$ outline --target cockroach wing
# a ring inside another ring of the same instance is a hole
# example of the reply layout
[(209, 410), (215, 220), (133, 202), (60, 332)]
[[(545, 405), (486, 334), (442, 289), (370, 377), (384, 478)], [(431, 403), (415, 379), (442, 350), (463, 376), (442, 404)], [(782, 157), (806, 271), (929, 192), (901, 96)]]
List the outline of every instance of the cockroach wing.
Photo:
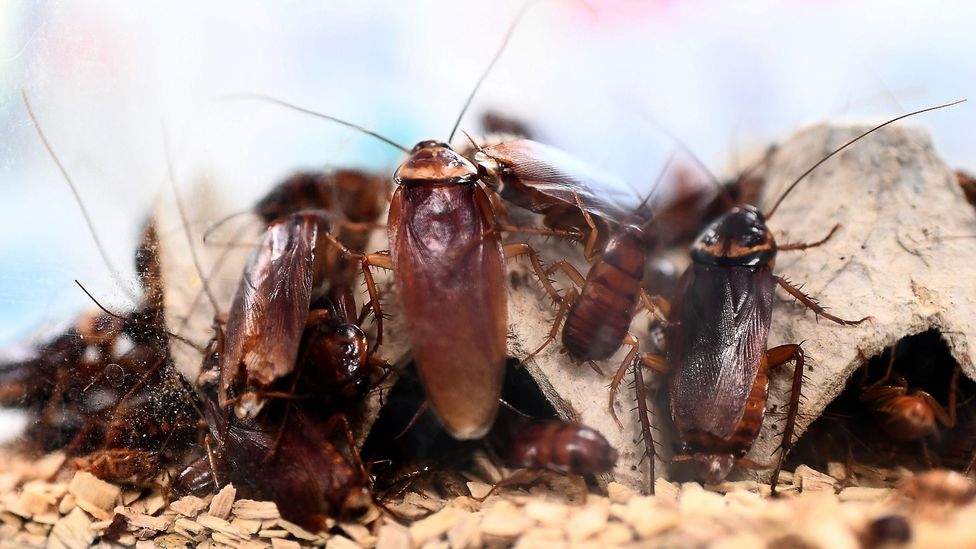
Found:
[(754, 267), (737, 267), (695, 264), (690, 266), (680, 281), (673, 303), (672, 322), (676, 322), (668, 332), (668, 362), (673, 371), (671, 390), (672, 417), (680, 432), (703, 431), (725, 439), (731, 435), (743, 414), (745, 405), (765, 355), (771, 312), (774, 282), (768, 266)]
[(297, 214), (271, 225), (247, 265), (230, 311), (226, 329), (226, 349), (221, 361), (221, 405), (226, 404), (229, 388), (235, 379), (249, 385), (257, 384), (266, 386), (293, 371), (310, 306), (315, 260), (316, 242), (321, 228), (313, 216)]
[[(553, 206), (565, 206), (576, 207), (575, 195), (579, 196), (588, 213), (614, 221), (619, 221), (631, 215), (640, 204), (641, 198), (634, 189), (616, 177), (598, 172), (561, 150), (530, 140), (522, 139), (484, 147), (482, 153), (511, 172), (519, 182), (513, 185), (520, 188), (503, 190), (503, 196), (522, 206), (539, 213)], [(530, 195), (521, 198), (511, 197), (513, 192)]]
[(412, 340), (415, 362), (428, 399), (446, 429), (457, 439), (470, 439), (482, 437), (492, 425), (500, 396), (506, 356), (507, 308), (503, 250), (498, 233), (490, 231), (493, 214), (487, 197), (480, 187), (467, 184), (444, 184), (440, 185), (401, 185), (394, 194), (388, 222), (391, 254), (406, 323)]

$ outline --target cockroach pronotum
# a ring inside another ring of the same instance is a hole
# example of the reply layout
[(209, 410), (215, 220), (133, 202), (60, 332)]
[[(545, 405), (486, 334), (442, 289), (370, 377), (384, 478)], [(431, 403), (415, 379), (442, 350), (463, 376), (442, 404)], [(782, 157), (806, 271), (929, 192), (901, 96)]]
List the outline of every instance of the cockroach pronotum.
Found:
[[(795, 363), (790, 398), (779, 458), (770, 482), (774, 493), (785, 456), (792, 444), (803, 376), (804, 356), (801, 346), (793, 343), (766, 350), (774, 289), (777, 284), (818, 315), (841, 325), (855, 325), (867, 319), (851, 321), (829, 314), (813, 300), (783, 278), (773, 274), (772, 268), (777, 251), (802, 250), (822, 244), (828, 238), (809, 244), (777, 245), (766, 223), (789, 193), (811, 172), (839, 152), (870, 133), (906, 117), (957, 103), (925, 109), (897, 117), (867, 131), (830, 153), (797, 178), (780, 196), (766, 215), (750, 204), (738, 206), (707, 227), (691, 249), (692, 262), (679, 281), (668, 318), (666, 363), (658, 357), (645, 357), (646, 364), (669, 374), (672, 420), (682, 444), (682, 453), (676, 460), (692, 460), (701, 479), (709, 483), (722, 482), (734, 464), (753, 465), (744, 458), (759, 432), (765, 413), (770, 369), (791, 362)], [(648, 430), (643, 433), (645, 441), (653, 436)]]
[(859, 400), (867, 406), (875, 420), (884, 432), (893, 439), (902, 442), (920, 441), (939, 434), (938, 423), (950, 429), (956, 425), (957, 392), (961, 368), (957, 365), (953, 370), (949, 384), (948, 404), (944, 408), (932, 395), (923, 390), (910, 388), (906, 379), (893, 371), (896, 346), (892, 346), (886, 371), (883, 377), (869, 384), (867, 362), (863, 367), (863, 375), (860, 389)]

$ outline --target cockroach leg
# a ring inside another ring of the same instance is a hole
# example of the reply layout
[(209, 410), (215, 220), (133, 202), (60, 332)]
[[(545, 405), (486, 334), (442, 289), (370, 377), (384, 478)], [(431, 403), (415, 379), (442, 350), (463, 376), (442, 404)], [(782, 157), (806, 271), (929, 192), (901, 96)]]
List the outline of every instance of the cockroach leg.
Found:
[(376, 267), (388, 270), (393, 270), (393, 265), (391, 256), (384, 254), (374, 253), (362, 257), (362, 270), (377, 328), (377, 338), (374, 347), (374, 351), (382, 344), (383, 332), (383, 315), (379, 298), (379, 291), (369, 267)]
[(632, 364), (635, 388), (637, 410), (641, 431), (641, 436), (644, 447), (644, 453), (641, 461), (648, 458), (649, 464), (649, 474), (648, 493), (653, 495), (655, 491), (655, 452), (653, 436), (646, 396), (646, 387), (644, 384), (642, 369), (643, 365), (635, 360)]
[(800, 401), (804, 367), (804, 354), (801, 346), (797, 344), (786, 344), (765, 351), (770, 370), (790, 362), (795, 363), (788, 410), (780, 447), (781, 453), (771, 478), (771, 494), (775, 496), (779, 475), (785, 461), (786, 456), (793, 443), (793, 435)]
[(576, 204), (582, 215), (589, 229), (589, 233), (584, 248), (584, 257), (591, 263), (596, 254), (596, 249), (599, 237), (598, 228), (588, 211), (584, 206), (578, 193), (573, 193)]
[(571, 264), (565, 260), (558, 260), (551, 265), (546, 271), (547, 276), (552, 274), (555, 270), (560, 269), (564, 272), (577, 287), (582, 288), (585, 284), (585, 277)]
[(660, 323), (666, 327), (669, 325), (668, 318), (670, 311), (670, 303), (662, 297), (657, 295), (652, 296), (645, 290), (641, 288), (640, 296), (641, 302), (644, 308)]
[(924, 391), (916, 391), (915, 395), (924, 400), (931, 408), (939, 422), (949, 429), (955, 427), (956, 422), (957, 400), (957, 392), (958, 384), (961, 368), (957, 365), (953, 371), (948, 391), (948, 406), (944, 407), (933, 397), (928, 393)]
[(826, 312), (825, 308), (820, 306), (814, 299), (804, 293), (782, 277), (777, 275), (773, 275), (774, 280), (785, 290), (811, 310), (818, 316), (822, 316), (840, 325), (857, 325), (873, 318), (874, 317), (868, 316), (858, 320), (846, 320)]
[(369, 476), (356, 447), (356, 441), (349, 422), (345, 414), (340, 412), (332, 415), (326, 423), (324, 430), (325, 433), (333, 432), (336, 427), (341, 427), (344, 436), (348, 445), (348, 449), (354, 465), (361, 475), (362, 480), (368, 484)]
[(488, 190), (487, 194), (493, 210), (494, 210), (496, 218), (501, 219), (504, 226), (508, 226), (512, 225), (511, 219), (507, 209), (498, 193), (492, 190)]
[(520, 469), (511, 475), (501, 480), (497, 483), (482, 497), (473, 497), (471, 498), (481, 503), (488, 499), (498, 489), (510, 486), (531, 483), (538, 479), (542, 475), (542, 470), (530, 469)]
[(818, 241), (810, 243), (790, 243), (778, 246), (778, 251), (795, 251), (804, 250), (822, 245), (830, 239), (839, 228), (841, 224), (835, 224), (824, 238)]
[(559, 308), (549, 333), (538, 348), (524, 358), (521, 362), (527, 362), (533, 358), (555, 341), (558, 335), (560, 326), (573, 302), (577, 299), (579, 295), (575, 288), (570, 288), (565, 295), (561, 298)]
[(505, 244), (503, 248), (505, 258), (511, 258), (526, 254), (529, 258), (533, 269), (537, 277), (543, 285), (547, 294), (553, 299), (554, 303), (558, 303), (561, 298), (558, 292), (552, 284), (547, 275), (534, 249), (528, 243), (512, 243)]
[(615, 402), (620, 384), (627, 370), (635, 362), (639, 348), (639, 340), (628, 332), (624, 339), (623, 344), (631, 347), (631, 348), (614, 375), (608, 387), (609, 391), (608, 409), (612, 418), (617, 425), (619, 429), (623, 430), (624, 426), (617, 416), (615, 409)]
[(214, 487), (217, 488), (221, 487), (217, 473), (216, 462), (214, 458), (213, 451), (211, 444), (211, 435), (208, 433), (204, 438), (204, 443), (211, 474), (214, 482)]

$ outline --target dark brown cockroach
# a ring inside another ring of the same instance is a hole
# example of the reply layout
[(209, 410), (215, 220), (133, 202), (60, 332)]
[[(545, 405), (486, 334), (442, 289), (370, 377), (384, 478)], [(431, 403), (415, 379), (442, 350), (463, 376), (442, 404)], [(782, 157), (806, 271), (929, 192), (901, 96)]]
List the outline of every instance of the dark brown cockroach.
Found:
[(912, 389), (904, 377), (893, 372), (895, 357), (895, 345), (890, 350), (889, 360), (885, 374), (879, 379), (869, 384), (868, 377), (867, 360), (864, 365), (859, 398), (868, 408), (877, 423), (888, 436), (897, 441), (904, 442), (921, 441), (927, 438), (939, 436), (939, 423), (950, 430), (956, 423), (957, 395), (960, 371), (959, 365), (954, 369), (950, 381), (947, 407), (943, 407), (932, 395), (921, 389)]
[[(709, 483), (722, 482), (737, 461), (745, 465), (744, 457), (758, 434), (764, 417), (768, 392), (769, 370), (788, 362), (795, 362), (791, 392), (780, 456), (771, 480), (774, 493), (785, 456), (791, 446), (800, 397), (804, 360), (802, 348), (794, 343), (766, 350), (774, 288), (777, 284), (817, 314), (841, 325), (853, 325), (867, 320), (849, 321), (827, 313), (813, 300), (782, 278), (773, 274), (772, 267), (778, 251), (806, 249), (824, 242), (778, 246), (766, 224), (782, 201), (796, 185), (821, 164), (861, 138), (885, 126), (908, 116), (947, 106), (943, 105), (897, 117), (862, 134), (823, 158), (792, 183), (765, 216), (754, 206), (744, 205), (735, 208), (709, 226), (697, 240), (691, 251), (692, 262), (679, 281), (668, 318), (666, 366), (658, 357), (648, 358), (647, 363), (669, 373), (672, 420), (681, 441), (683, 454), (675, 459), (694, 461), (699, 478)], [(643, 432), (646, 441), (653, 435), (649, 432)]]

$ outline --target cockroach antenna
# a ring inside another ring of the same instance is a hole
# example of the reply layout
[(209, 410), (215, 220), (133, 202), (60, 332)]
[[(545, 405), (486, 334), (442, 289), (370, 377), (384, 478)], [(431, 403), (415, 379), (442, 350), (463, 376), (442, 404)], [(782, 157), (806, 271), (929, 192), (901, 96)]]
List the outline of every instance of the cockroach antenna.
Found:
[(252, 93), (238, 93), (236, 94), (230, 94), (214, 97), (213, 101), (259, 101), (269, 103), (333, 122), (340, 125), (353, 129), (379, 140), (406, 153), (410, 153), (410, 148), (404, 146), (374, 131), (348, 121), (287, 102), (268, 95)]
[(122, 283), (119, 273), (106, 250), (94, 227), (92, 219), (71, 177), (52, 147), (43, 130), (31, 106), (26, 89), (21, 89), (21, 95), (28, 114), (35, 129), (45, 148), (53, 160), (67, 183), (84, 218), (90, 234), (99, 253), (105, 265), (118, 286), (124, 289), (130, 298), (135, 298), (128, 287)]
[[(469, 94), (460, 112), (455, 121), (448, 138), (447, 143), (450, 144), (454, 137), (462, 120), (480, 87), (504, 52), (520, 21), (530, 7), (539, 0), (527, 0), (522, 6), (510, 24), (508, 29), (505, 34), (501, 43), (492, 59), (482, 73)], [(584, 6), (596, 17), (596, 12), (590, 5), (582, 0), (576, 0)]]
[(828, 160), (851, 145), (870, 134), (882, 128), (900, 120), (923, 113), (957, 105), (966, 101), (966, 99), (956, 101), (936, 106), (926, 108), (905, 114), (891, 119), (864, 132), (849, 141), (826, 156), (821, 159), (804, 172), (785, 190), (765, 216), (766, 220), (772, 217), (779, 206), (786, 197), (803, 179)]
[(213, 294), (206, 276), (204, 272), (192, 237), (189, 230), (189, 224), (176, 183), (170, 145), (165, 125), (165, 123), (161, 122), (161, 131), (167, 168), (168, 180), (174, 196), (175, 203), (183, 225), (185, 235), (195, 269), (201, 278), (203, 288), (215, 312), (219, 311), (218, 303)]

